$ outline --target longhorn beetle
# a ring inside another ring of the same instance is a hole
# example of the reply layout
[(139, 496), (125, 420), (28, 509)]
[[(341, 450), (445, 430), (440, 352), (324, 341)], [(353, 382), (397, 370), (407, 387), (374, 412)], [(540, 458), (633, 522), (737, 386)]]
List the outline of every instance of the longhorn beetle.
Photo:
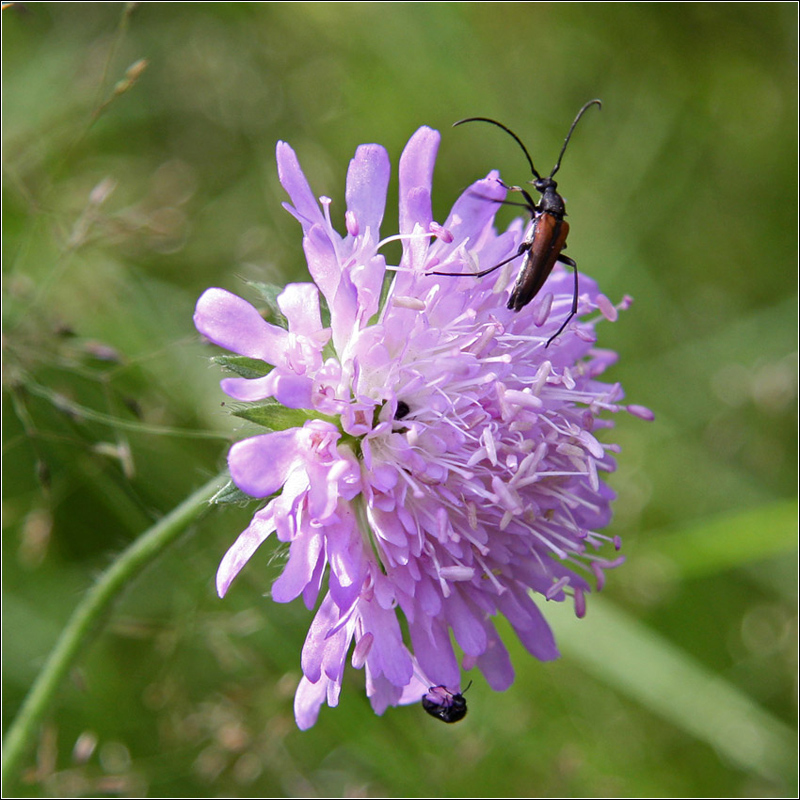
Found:
[[(563, 156), (575, 128), (584, 113), (593, 105), (602, 106), (601, 100), (593, 99), (585, 104), (577, 114), (569, 130), (555, 165), (548, 177), (542, 177), (535, 168), (527, 149), (518, 136), (506, 126), (495, 120), (484, 117), (470, 117), (454, 123), (454, 127), (468, 122), (483, 121), (499, 127), (511, 136), (521, 147), (529, 163), (534, 179), (528, 182), (542, 195), (539, 204), (535, 203), (528, 191), (518, 186), (509, 186), (500, 181), (507, 190), (521, 192), (525, 203), (501, 202), (526, 208), (530, 212), (532, 221), (526, 236), (514, 255), (489, 268), (473, 274), (476, 279), (489, 274), (522, 255), (523, 261), (514, 287), (507, 304), (508, 308), (518, 312), (536, 297), (558, 261), (572, 268), (574, 273), (574, 287), (572, 305), (569, 315), (555, 334), (548, 339), (546, 347), (559, 335), (577, 312), (578, 300), (578, 276), (576, 262), (563, 253), (570, 225), (563, 219), (566, 215), (564, 200), (557, 190), (557, 184), (554, 177), (560, 167)], [(462, 276), (466, 273), (432, 272), (437, 275)]]

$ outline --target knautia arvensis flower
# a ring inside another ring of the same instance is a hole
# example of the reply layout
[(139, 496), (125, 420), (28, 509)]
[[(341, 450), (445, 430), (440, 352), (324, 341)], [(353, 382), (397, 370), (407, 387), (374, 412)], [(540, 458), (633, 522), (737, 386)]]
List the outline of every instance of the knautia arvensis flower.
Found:
[[(295, 696), (295, 719), (303, 730), (315, 724), (322, 703), (337, 705), (348, 653), (353, 667), (365, 669), (367, 694), (377, 714), (392, 705), (419, 701), (431, 686), (460, 692), (462, 670), (478, 667), (493, 690), (507, 690), (515, 673), (491, 618), (504, 615), (527, 650), (539, 660), (556, 659), (559, 651), (537, 601), (571, 601), (581, 617), (591, 585), (602, 588), (605, 570), (620, 565), (619, 542), (599, 532), (609, 523), (612, 492), (598, 475), (613, 470), (615, 446), (599, 441), (597, 431), (612, 425), (602, 414), (620, 410), (621, 388), (597, 380), (617, 356), (595, 347), (595, 325), (603, 318), (616, 319), (616, 308), (587, 276), (580, 277), (579, 315), (548, 349), (544, 346), (572, 304), (572, 276), (558, 266), (546, 283), (547, 292), (519, 314), (505, 308), (517, 261), (482, 280), (431, 275), (432, 270), (473, 272), (511, 256), (523, 238), (525, 221), (517, 220), (502, 234), (494, 229), (494, 215), (506, 193), (495, 172), (466, 190), (442, 225), (432, 220), (431, 189), (439, 132), (423, 127), (410, 138), (399, 163), (399, 265), (387, 268), (379, 235), (390, 174), (389, 155), (378, 145), (359, 146), (347, 172), (345, 235), (333, 229), (329, 198), (316, 199), (289, 144), (277, 144), (278, 176), (292, 203), (284, 205), (302, 225), (304, 250), (313, 283), (289, 284), (276, 298), (282, 325), (268, 323), (252, 304), (220, 288), (209, 289), (199, 299), (194, 320), (198, 330), (216, 344), (240, 355), (220, 360), (240, 375), (222, 380), (224, 393), (248, 404), (236, 412), (271, 429), (232, 445), (228, 460), (232, 480), (244, 494), (268, 500), (223, 558), (216, 579), (220, 597), (270, 534), (290, 545), (287, 564), (270, 590), (275, 602), (288, 602), (301, 596), (309, 609), (318, 606), (301, 654), (302, 677)], [(628, 406), (628, 410), (647, 418), (647, 410)]]

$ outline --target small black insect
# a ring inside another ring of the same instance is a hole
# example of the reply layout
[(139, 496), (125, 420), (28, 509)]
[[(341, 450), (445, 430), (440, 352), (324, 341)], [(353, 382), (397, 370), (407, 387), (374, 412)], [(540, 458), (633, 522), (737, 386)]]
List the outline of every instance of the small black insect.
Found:
[(410, 408), (406, 402), (399, 400), (397, 404), (397, 408), (394, 417), (395, 420), (401, 420), (410, 413)]
[(422, 697), (422, 705), (427, 713), (447, 723), (454, 723), (464, 718), (467, 712), (467, 703), (462, 693), (453, 693), (444, 686), (430, 687), (428, 693)]
[[(523, 261), (514, 287), (507, 303), (507, 308), (519, 311), (536, 297), (558, 261), (572, 268), (575, 276), (572, 307), (568, 316), (556, 333), (548, 339), (546, 347), (560, 334), (577, 312), (578, 300), (578, 278), (576, 262), (564, 254), (569, 226), (564, 218), (566, 214), (564, 200), (557, 191), (557, 184), (554, 178), (576, 125), (587, 109), (594, 105), (602, 106), (601, 100), (595, 99), (588, 102), (580, 109), (569, 130), (556, 163), (548, 177), (542, 178), (534, 166), (531, 157), (519, 137), (510, 129), (496, 120), (484, 117), (474, 117), (461, 120), (454, 125), (475, 121), (484, 121), (499, 127), (511, 136), (520, 146), (525, 154), (534, 177), (529, 183), (542, 195), (538, 205), (525, 189), (500, 182), (507, 190), (521, 192), (525, 203), (504, 202), (509, 205), (517, 205), (525, 208), (531, 213), (532, 223), (527, 234), (514, 255), (489, 268), (473, 274), (476, 279), (489, 274), (524, 254)], [(462, 276), (466, 273), (433, 272), (438, 275)]]

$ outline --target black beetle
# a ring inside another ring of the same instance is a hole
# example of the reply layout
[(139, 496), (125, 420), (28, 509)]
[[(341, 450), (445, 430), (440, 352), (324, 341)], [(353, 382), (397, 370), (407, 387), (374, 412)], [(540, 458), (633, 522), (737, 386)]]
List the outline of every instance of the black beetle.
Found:
[(464, 718), (467, 712), (467, 703), (462, 693), (453, 693), (444, 686), (430, 687), (428, 693), (422, 697), (422, 705), (427, 713), (447, 723), (454, 723)]

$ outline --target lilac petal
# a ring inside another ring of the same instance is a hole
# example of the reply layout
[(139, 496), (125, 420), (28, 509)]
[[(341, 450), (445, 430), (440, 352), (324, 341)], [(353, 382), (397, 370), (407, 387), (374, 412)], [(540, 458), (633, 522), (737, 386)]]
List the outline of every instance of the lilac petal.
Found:
[(290, 209), (303, 226), (304, 233), (314, 224), (324, 224), (324, 218), (316, 198), (307, 181), (294, 151), (286, 142), (278, 141), (276, 148), (276, 156), (280, 183), (289, 195), (293, 204)]
[(232, 478), (240, 489), (253, 497), (266, 497), (280, 489), (285, 482), (290, 472), (301, 457), (298, 451), (302, 429), (293, 428), (286, 430), (252, 437), (234, 444), (229, 453), (228, 462)]
[(394, 609), (383, 609), (376, 603), (362, 602), (360, 606), (364, 626), (374, 637), (374, 643), (367, 657), (367, 662), (374, 675), (383, 674), (391, 684), (397, 687), (403, 687), (412, 679), (414, 668), (413, 662), (403, 641), (401, 629)]
[[(328, 537), (335, 536), (336, 526), (331, 520), (339, 500), (339, 492), (338, 481), (332, 478), (331, 474), (333, 471), (328, 464), (323, 465), (316, 463), (309, 466), (309, 487), (306, 504), (309, 516), (312, 524), (326, 524)], [(337, 464), (338, 469), (343, 469)]]
[(511, 591), (498, 598), (498, 608), (507, 616), (519, 639), (529, 652), (541, 661), (555, 660), (560, 656), (552, 631), (538, 607), (524, 591)]
[(293, 333), (312, 335), (322, 329), (319, 300), (319, 291), (316, 285), (311, 283), (297, 283), (287, 285), (277, 299), (278, 306), (289, 322), (289, 330)]
[(412, 136), (405, 148), (399, 162), (400, 230), (401, 234), (409, 234), (413, 232), (415, 225), (419, 224), (426, 232), (433, 218), (430, 200), (434, 164), (441, 136), (437, 131), (427, 127), (421, 127)]
[(372, 317), (379, 309), (380, 296), (386, 270), (385, 258), (381, 255), (377, 255), (363, 264), (356, 265), (352, 272), (352, 278), (354, 283), (358, 288), (359, 303), (361, 307), (361, 319), (366, 320)]
[(398, 701), (398, 705), (406, 705), (420, 702), (423, 695), (427, 693), (430, 687), (430, 682), (424, 682), (417, 676), (416, 671), (411, 680), (403, 687), (403, 691)]
[(268, 375), (263, 377), (254, 379), (240, 378), (229, 378), (223, 379), (220, 383), (222, 390), (231, 397), (237, 400), (248, 402), (256, 401), (264, 399), (273, 395), (274, 391), (274, 379)]
[(303, 591), (303, 602), (308, 610), (312, 610), (316, 605), (318, 596), (321, 589), (327, 563), (322, 553), (309, 581)]
[(331, 591), (340, 607), (346, 607), (352, 604), (357, 598), (367, 573), (367, 562), (358, 532), (355, 516), (344, 503), (341, 503), (338, 513), (342, 520), (334, 525), (327, 525), (328, 533), (326, 537), (326, 554), (331, 567), (331, 580), (336, 580), (336, 593), (332, 583)]
[(429, 580), (418, 581), (416, 586), (415, 597), (416, 603), (424, 616), (428, 616), (432, 618), (438, 617), (443, 603), (443, 599), (437, 583)]
[(205, 291), (198, 301), (193, 320), (198, 331), (216, 344), (234, 352), (250, 357), (261, 359), (271, 364), (278, 364), (288, 345), (288, 335), (286, 331), (266, 322), (252, 305), (238, 296), (219, 288), (212, 288)]
[(425, 620), (431, 626), (430, 633), (421, 628), (420, 624), (410, 624), (409, 629), (413, 645), (414, 653), (424, 673), (431, 677), (436, 685), (458, 685), (460, 678), (460, 672), (446, 625), (438, 619), (429, 619)]
[(398, 704), (402, 693), (400, 689), (389, 682), (383, 674), (373, 675), (371, 668), (367, 665), (365, 670), (366, 676), (366, 691), (372, 708), (375, 714), (381, 716), (389, 706), (393, 706)]
[(333, 242), (330, 237), (328, 228), (321, 224), (315, 224), (307, 230), (303, 242), (303, 247), (311, 276), (330, 305), (334, 299), (340, 280), (342, 272)]
[(332, 326), (333, 342), (337, 352), (344, 353), (347, 349), (348, 343), (353, 335), (359, 308), (359, 299), (357, 289), (346, 272), (342, 272), (336, 291), (333, 296), (327, 298), (332, 312)]
[[(424, 233), (429, 226), (432, 220), (432, 197), (430, 188), (421, 186), (412, 188), (404, 195), (405, 203), (404, 212), (410, 222), (413, 221), (418, 225), (418, 233)], [(428, 254), (428, 243), (426, 239), (420, 239), (420, 247), (425, 247), (424, 252), (426, 259)]]
[(292, 374), (282, 370), (275, 370), (267, 377), (272, 379), (271, 383), (273, 388), (271, 394), (281, 404), (287, 408), (294, 409), (313, 409), (313, 391), (314, 385), (313, 380), (309, 376)]
[(307, 730), (314, 726), (318, 718), (320, 709), (327, 696), (328, 678), (321, 678), (314, 684), (303, 675), (296, 691), (294, 701), (294, 709), (296, 724), (300, 730)]
[(374, 641), (374, 637), (370, 632), (361, 636), (354, 647), (351, 662), (352, 666), (357, 669), (361, 669), (366, 662), (367, 657)]
[[(396, 486), (399, 479), (396, 465), (391, 465), (376, 463), (371, 472), (370, 482), (373, 488), (382, 493), (388, 493)], [(387, 495), (385, 499), (392, 500), (391, 495)]]
[(356, 151), (355, 157), (351, 160), (347, 175), (346, 190), (347, 209), (355, 215), (361, 234), (369, 227), (373, 240), (377, 241), (386, 203), (386, 195), (390, 174), (390, 165), (387, 152), (382, 146), (374, 145), (361, 145)]
[(294, 709), (296, 724), (300, 730), (310, 729), (316, 723), (322, 704), (327, 701), (328, 707), (337, 707), (341, 687), (341, 683), (323, 676), (318, 682), (313, 683), (303, 676), (295, 693)]
[(495, 691), (505, 691), (513, 683), (515, 675), (508, 652), (495, 630), (493, 625), (487, 621), (488, 637), (488, 645), (485, 652), (478, 657), (476, 662), (491, 688)]
[(407, 545), (408, 535), (395, 512), (385, 513), (379, 509), (373, 507), (368, 509), (369, 517), (377, 536), (383, 540), (399, 547), (403, 547)]
[(231, 583), (258, 548), (275, 529), (271, 513), (268, 507), (256, 515), (248, 528), (242, 532), (233, 545), (224, 556), (217, 571), (216, 584), (218, 595), (223, 598)]
[(447, 600), (445, 604), (448, 621), (453, 629), (457, 642), (466, 654), (477, 656), (484, 652), (487, 644), (486, 633), (481, 619), (482, 613), (476, 608), (456, 589)]
[(347, 608), (353, 605), (357, 601), (362, 589), (362, 583), (354, 581), (347, 583), (340, 580), (340, 576), (331, 568), (329, 575), (329, 591), (336, 604), (341, 608)]
[(498, 179), (499, 175), (495, 170), (487, 178), (478, 181), (464, 191), (454, 205), (444, 225), (447, 230), (453, 235), (456, 242), (469, 238), (473, 244), (487, 226), (493, 223), (500, 201), (504, 200), (507, 192)]
[(322, 673), (334, 679), (341, 675), (343, 669), (347, 651), (354, 632), (354, 625), (352, 618), (342, 625), (338, 624), (347, 616), (349, 610), (343, 611), (335, 605), (330, 594), (327, 594), (313, 620), (304, 644), (301, 659), (301, 665), (304, 673), (309, 680), (316, 682)]
[(272, 599), (277, 602), (284, 603), (289, 602), (299, 596), (312, 581), (320, 559), (324, 560), (323, 555), (323, 540), (314, 529), (303, 530), (291, 543), (289, 560), (282, 573), (273, 584), (271, 592)]

